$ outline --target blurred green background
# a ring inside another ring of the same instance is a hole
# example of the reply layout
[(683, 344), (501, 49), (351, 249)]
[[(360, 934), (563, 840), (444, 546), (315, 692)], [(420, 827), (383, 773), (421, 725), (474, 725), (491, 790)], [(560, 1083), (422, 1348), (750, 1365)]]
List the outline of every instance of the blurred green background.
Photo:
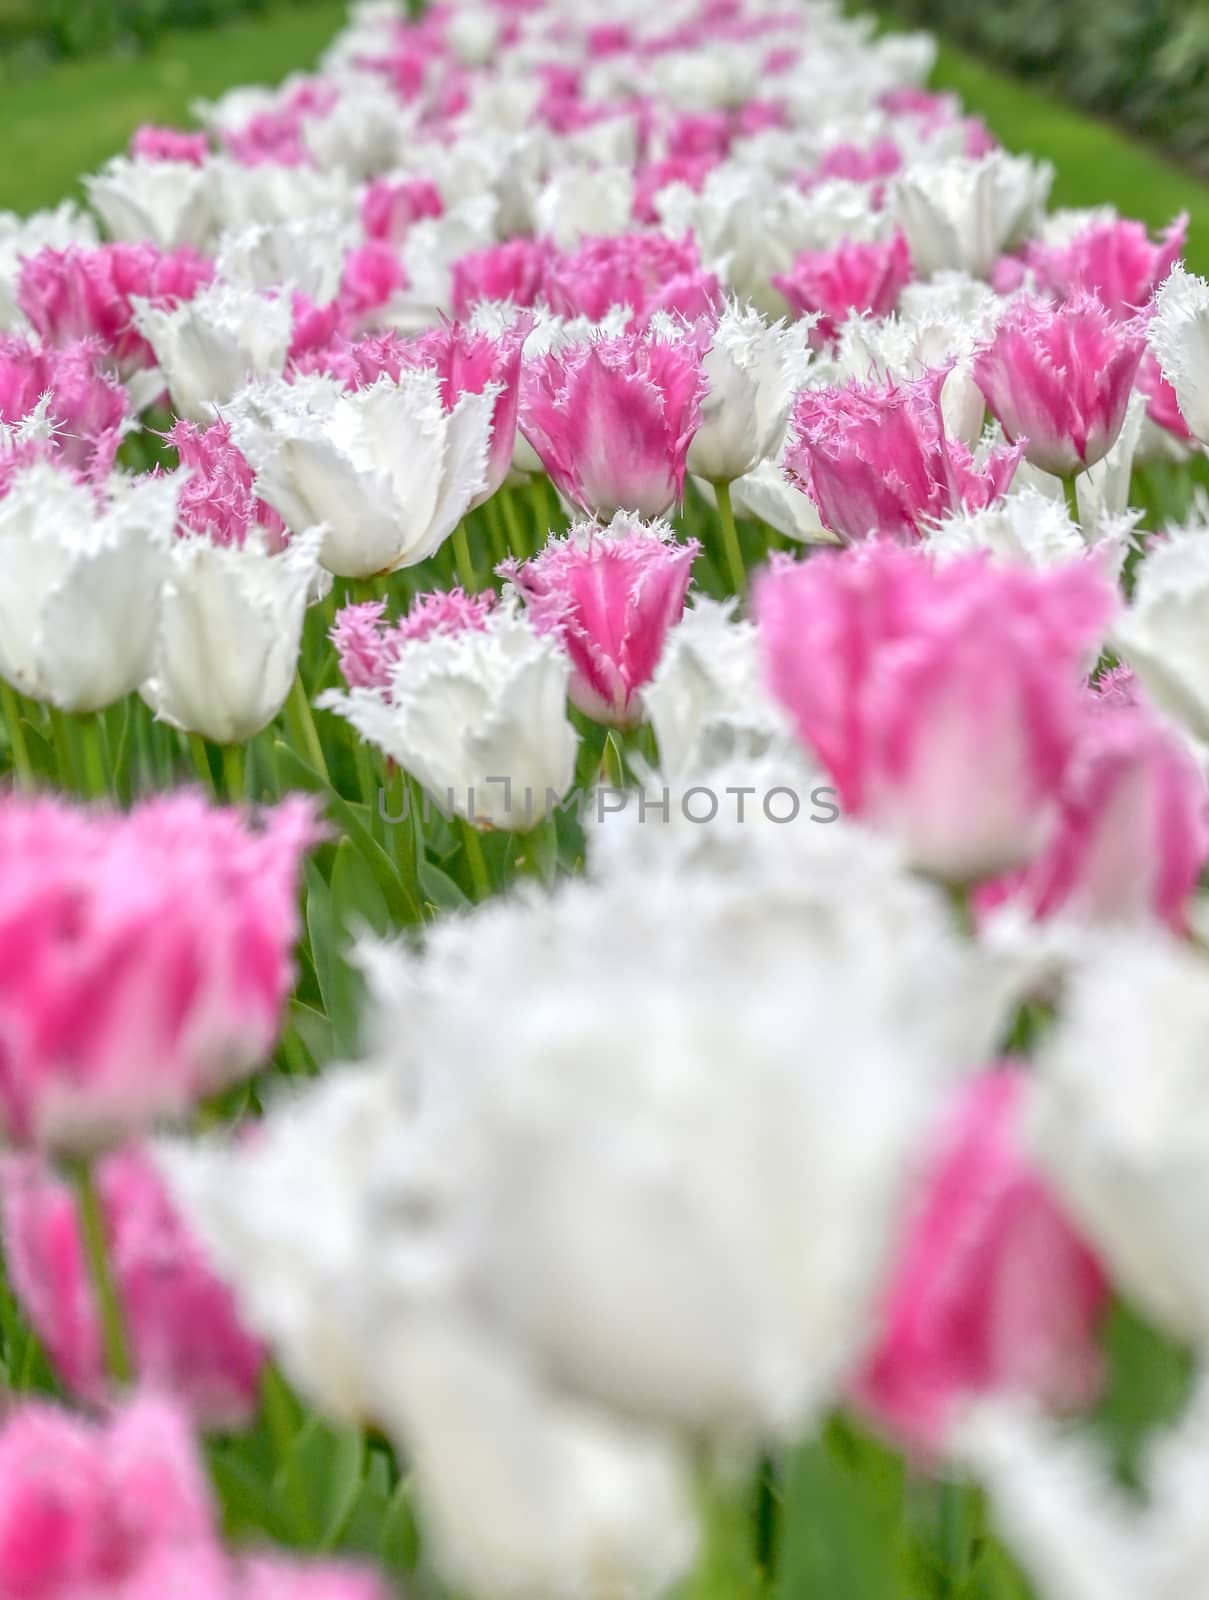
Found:
[[(1193, 219), (1187, 260), (1197, 271), (1209, 273), (1209, 170), (1209, 0), (880, 0), (885, 26), (931, 26), (943, 39), (936, 83), (957, 91), (1008, 147), (1051, 159), (1057, 170), (1053, 204), (1074, 206), (1110, 203), (1158, 228), (1184, 209)], [(141, 121), (188, 124), (190, 103), (240, 83), (271, 82), (312, 65), (345, 18), (345, 0), (0, 0), (0, 209), (31, 210), (79, 192), (78, 178), (121, 149)], [(1077, 99), (1098, 109), (1079, 110)]]
[(130, 52), (141, 48), (168, 29), (215, 26), (240, 16), (305, 9), (310, 0), (0, 0), (0, 51), (10, 75), (36, 70), (52, 60), (118, 50)]
[[(11, 74), (0, 87), (0, 209), (28, 212), (80, 193), (78, 178), (125, 148), (133, 129), (143, 122), (190, 125), (189, 105), (198, 97), (213, 97), (238, 84), (274, 83), (291, 72), (311, 67), (347, 17), (344, 0), (304, 0), (298, 4), (272, 4), (258, 14), (234, 17), (220, 26), (167, 30), (135, 55), (121, 49), (64, 61), (47, 70)], [(27, 5), (31, 0), (0, 0), (0, 8)]]
[(932, 28), (1027, 79), (1149, 136), (1209, 176), (1209, 0), (889, 0), (889, 8), (900, 18)]

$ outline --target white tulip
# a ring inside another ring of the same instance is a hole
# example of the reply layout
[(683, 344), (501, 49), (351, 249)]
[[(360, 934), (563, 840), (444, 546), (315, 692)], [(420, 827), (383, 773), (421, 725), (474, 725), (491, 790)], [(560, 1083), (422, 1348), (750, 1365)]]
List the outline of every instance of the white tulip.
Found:
[(535, 825), (571, 786), (579, 741), (565, 709), (570, 665), (555, 636), (539, 636), (509, 602), (492, 612), (484, 629), (436, 633), (403, 646), (386, 692), (363, 689), (325, 694), (318, 703), (339, 712), (361, 734), (419, 780), (441, 806), (477, 824), (524, 831)]
[[(377, 950), (367, 964), (377, 1001), (373, 1066), (325, 1084), (269, 1121), (259, 1140), (223, 1153), (186, 1146), (167, 1165), (176, 1195), (256, 1328), (276, 1345), (285, 1368), (319, 1403), (386, 1421), (412, 1458), (436, 1452), (446, 1473), (474, 1471), (475, 1493), (459, 1515), (473, 1525), (481, 1498), (509, 1494), (525, 1536), (561, 1462), (569, 1491), (597, 1487), (581, 1456), (590, 1422), (624, 1481), (651, 1429), (748, 1445), (764, 1437), (795, 1438), (837, 1398), (865, 1348), (923, 1133), (955, 1080), (990, 1048), (1006, 1016), (1004, 981), (955, 927), (942, 892), (906, 875), (892, 849), (847, 825), (779, 827), (756, 809), (745, 823), (594, 829), (591, 877), (436, 923), (423, 952)], [(450, 1545), (460, 1529), (457, 1499), (444, 1499)], [(527, 1004), (515, 1006), (517, 973), (527, 974)], [(619, 1418), (639, 1424), (622, 1451)]]
[(44, 461), (19, 470), (0, 502), (0, 673), (21, 692), (70, 712), (91, 712), (116, 702), (137, 687), (147, 672), (156, 628), (167, 548), (175, 527), (177, 486), (171, 479), (115, 479), (103, 505), (90, 488)]
[(165, 1144), (156, 1152), (163, 1176), (224, 1277), (232, 1284), (247, 1323), (270, 1342), (292, 1381), (328, 1414), (354, 1421), (374, 1420), (393, 1435), (411, 1465), (430, 1560), (452, 1591), (507, 1600), (610, 1600), (618, 1594), (655, 1598), (692, 1563), (695, 1533), (684, 1454), (665, 1434), (556, 1392), (520, 1345), (465, 1302), (465, 1249), (474, 1242), (458, 1235), (463, 1167), (457, 1145), (448, 1142), (440, 1094), (417, 1103), (409, 1075), (388, 1063), (344, 1070), (272, 1113), (255, 1143), (227, 1148), (195, 1142)]
[(863, 382), (901, 381), (922, 376), (942, 364), (951, 367), (941, 389), (942, 414), (947, 435), (973, 449), (982, 435), (986, 416), (986, 401), (972, 373), (974, 352), (982, 340), (990, 336), (1002, 307), (994, 306), (971, 313), (931, 310), (879, 319), (868, 316), (849, 316), (841, 326), (836, 358), (843, 372)]
[(1133, 469), (1141, 445), (1147, 406), (1145, 397), (1136, 390), (1130, 398), (1121, 432), (1105, 456), (1077, 476), (1075, 482), (1077, 506), (1081, 525), (1091, 535), (1098, 528), (1124, 516), (1128, 512)]
[(960, 1430), (959, 1451), (963, 1469), (985, 1486), (995, 1523), (1044, 1600), (1205, 1600), (1209, 1542), (1204, 1506), (1209, 1490), (1209, 1386), (1202, 1375), (1190, 1403), (1174, 1425), (1145, 1442), (1139, 1493), (1122, 1488), (1101, 1441), (1063, 1427), (1016, 1402), (986, 1401), (975, 1406)]
[[(701, 828), (675, 814), (668, 829), (645, 826), (634, 813), (593, 830), (593, 885), (568, 887), (556, 906), (483, 924), (464, 981), (474, 983), (476, 1005), (444, 1008), (436, 1025), (448, 1071), (474, 1086), (474, 1109), (488, 1131), (480, 1174), (486, 1245), (477, 1291), (564, 1387), (629, 1414), (717, 1437), (799, 1436), (840, 1389), (865, 1340), (925, 1117), (996, 1024), (974, 953), (958, 941), (939, 896), (906, 878), (891, 852), (840, 824), (779, 827), (765, 818), (758, 796), (746, 816)], [(542, 971), (541, 996), (485, 1054), (487, 1019), (520, 969)], [(626, 1018), (624, 1049), (609, 1047), (610, 1018)], [(752, 768), (725, 774), (753, 782)]]
[(210, 161), (212, 224), (216, 235), (253, 226), (314, 219), (336, 213), (353, 220), (357, 213), (357, 192), (341, 172), (322, 172), (308, 166), (265, 163), (249, 166), (232, 158), (219, 156)]
[(840, 542), (835, 534), (824, 527), (813, 501), (785, 472), (779, 460), (765, 460), (750, 472), (735, 481), (731, 487), (734, 512), (759, 520), (784, 536), (802, 543), (836, 544)]
[(1178, 1335), (1209, 1346), (1209, 999), (1209, 963), (1203, 954), (1153, 931), (1104, 939), (1072, 983), (1055, 1033), (1043, 1053), (1029, 1114), (1030, 1146), (1119, 1285), (1153, 1316)]
[(767, 325), (757, 310), (728, 303), (713, 331), (711, 347), (701, 363), (708, 386), (702, 405), (702, 421), (688, 448), (688, 472), (707, 481), (729, 483), (755, 468), (773, 452), (783, 436), (791, 403), (802, 372), (801, 337), (796, 329), (780, 324)]
[(719, 603), (699, 595), (669, 636), (652, 680), (643, 693), (643, 700), (657, 738), (662, 776), (677, 779), (714, 767), (720, 759), (759, 758), (770, 751), (789, 753), (797, 744), (786, 715), (765, 686), (756, 628), (750, 621), (734, 619), (735, 601)]
[(306, 118), (302, 128), (302, 141), (321, 171), (339, 173), (349, 185), (369, 179), (390, 169), (402, 159), (407, 147), (409, 134), (416, 119), (414, 112), (406, 111), (380, 75), (357, 71), (349, 75), (335, 104), (328, 111)]
[(925, 277), (952, 268), (985, 279), (999, 257), (1035, 231), (1054, 177), (1051, 165), (996, 151), (979, 158), (959, 158), (940, 163), (918, 163), (894, 181), (891, 209), (907, 238), (916, 272)]
[(687, 1454), (658, 1430), (570, 1399), (541, 1383), (526, 1356), (462, 1311), (417, 1318), (379, 1347), (381, 1416), (414, 1467), (418, 1506), (434, 1563), (451, 1591), (496, 1600), (654, 1600), (691, 1567), (697, 1542)]
[(413, 331), (435, 324), (452, 310), (452, 266), (461, 256), (495, 243), (497, 203), (494, 194), (481, 194), (452, 205), (442, 216), (421, 218), (409, 228), (400, 253), (408, 285), (391, 305), (374, 315), (375, 324)]
[(747, 45), (728, 40), (694, 48), (661, 52), (652, 62), (652, 75), (658, 99), (680, 111), (702, 113), (742, 107), (757, 96), (764, 73), (763, 61), (767, 53), (763, 40)]
[(135, 324), (151, 345), (179, 416), (204, 425), (253, 377), (279, 375), (284, 369), (293, 332), (293, 311), (289, 295), (266, 296), (256, 291), (215, 283), (200, 290), (194, 297), (166, 310), (144, 300), (135, 299)]
[(244, 289), (263, 291), (293, 288), (321, 306), (335, 299), (340, 287), (346, 253), (358, 243), (356, 226), (337, 212), (322, 219), (280, 222), (249, 227), (226, 235), (219, 241), (216, 266), (218, 280)]
[(1112, 642), (1140, 679), (1153, 700), (1181, 723), (1196, 740), (1209, 744), (1209, 530), (1202, 526), (1171, 530), (1166, 541), (1153, 545), (1137, 570), (1131, 604), (1113, 629)]
[(928, 529), (924, 544), (942, 559), (961, 557), (979, 549), (992, 552), (998, 560), (1040, 568), (1059, 565), (1083, 555), (1087, 547), (1065, 504), (1028, 488), (979, 511), (958, 510)]
[(121, 156), (113, 158), (97, 173), (84, 179), (89, 201), (100, 216), (111, 238), (134, 243), (149, 241), (163, 251), (185, 246), (199, 248), (205, 244), (213, 222), (211, 199), (212, 178), (210, 166), (183, 161), (164, 161)]
[(497, 51), (501, 24), (497, 13), (487, 6), (473, 5), (462, 5), (453, 14), (446, 33), (447, 44), (454, 58), (464, 66), (476, 68), (489, 66)]
[(1177, 262), (1156, 295), (1154, 315), (1149, 326), (1148, 341), (1164, 376), (1174, 389), (1181, 413), (1190, 430), (1204, 443), (1209, 441), (1209, 282), (1191, 273)]
[(305, 610), (317, 580), (321, 529), (294, 539), (281, 553), (270, 553), (250, 537), (245, 546), (218, 546), (201, 537), (180, 537), (172, 550), (151, 670), (140, 692), (160, 719), (220, 744), (243, 742), (262, 730), (282, 710), (296, 674)]
[(603, 167), (579, 164), (557, 169), (537, 196), (535, 213), (541, 232), (551, 238), (560, 249), (571, 250), (587, 235), (622, 233), (631, 224), (634, 196), (634, 179), (631, 167), (616, 165)]
[(323, 524), (322, 564), (336, 576), (364, 578), (419, 563), (433, 554), (453, 531), (486, 485), (488, 450), (497, 385), (488, 385), (482, 394), (464, 393), (450, 412), (444, 409), (437, 372), (427, 367), (404, 371), (397, 382), (385, 375), (366, 388), (351, 393), (337, 380), (316, 376), (249, 387), (224, 410), (235, 441), (257, 473), (257, 493), (273, 506), (296, 534)]

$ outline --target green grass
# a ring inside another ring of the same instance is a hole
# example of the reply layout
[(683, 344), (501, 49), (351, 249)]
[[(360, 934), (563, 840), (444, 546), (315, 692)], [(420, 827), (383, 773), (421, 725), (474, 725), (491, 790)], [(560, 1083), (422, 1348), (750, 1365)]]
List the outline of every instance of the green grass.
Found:
[(148, 54), (131, 59), (110, 58), (67, 63), (25, 81), (0, 85), (0, 147), (5, 152), (0, 174), (0, 208), (27, 213), (78, 192), (78, 178), (124, 148), (133, 129), (143, 122), (188, 124), (190, 102), (239, 84), (277, 81), (292, 71), (310, 67), (346, 18), (343, 0), (331, 0), (261, 18), (239, 21), (211, 31), (181, 31), (167, 35)]

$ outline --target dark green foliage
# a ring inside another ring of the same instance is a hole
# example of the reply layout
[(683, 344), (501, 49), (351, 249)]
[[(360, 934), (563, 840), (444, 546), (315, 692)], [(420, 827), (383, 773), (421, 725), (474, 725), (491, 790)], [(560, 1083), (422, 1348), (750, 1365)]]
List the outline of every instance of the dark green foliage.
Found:
[(1177, 154), (1209, 172), (1209, 0), (978, 0), (889, 0), (885, 8), (903, 20), (934, 29), (996, 62), (1085, 106), (1159, 140)]
[(307, 0), (0, 0), (0, 57), (9, 57), (14, 66), (32, 66), (43, 61), (143, 49), (167, 29), (212, 26), (238, 17), (307, 4)]

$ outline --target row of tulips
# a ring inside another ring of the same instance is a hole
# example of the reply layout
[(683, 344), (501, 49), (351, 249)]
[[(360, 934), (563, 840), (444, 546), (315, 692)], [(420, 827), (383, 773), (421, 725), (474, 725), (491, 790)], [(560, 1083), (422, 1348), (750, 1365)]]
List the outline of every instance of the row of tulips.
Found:
[(875, 34), (827, 0), (685, 0), (599, 12), (577, 0), (443, 0), (414, 21), (392, 0), (362, 0), (314, 73), (198, 106), (199, 131), (148, 127), (86, 184), (89, 206), (0, 219), (0, 688), (8, 782), (0, 801), (0, 1362), (13, 1402), (0, 1430), (0, 1600), (382, 1600), (391, 1592), (497, 1600), (834, 1599), (1181, 1600), (1204, 1595), (1209, 1114), (1209, 500), (1209, 286), (1183, 268), (1184, 218), (1158, 239), (1112, 211), (1048, 212), (1049, 168), (997, 148), (980, 122), (926, 87), (932, 41)]

